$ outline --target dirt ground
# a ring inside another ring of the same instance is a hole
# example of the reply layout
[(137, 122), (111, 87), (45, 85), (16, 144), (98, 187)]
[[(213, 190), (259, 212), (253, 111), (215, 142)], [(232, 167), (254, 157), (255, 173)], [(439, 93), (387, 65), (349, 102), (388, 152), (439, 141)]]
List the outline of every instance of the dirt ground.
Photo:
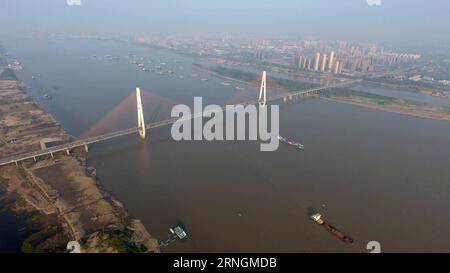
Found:
[(376, 109), (383, 111), (396, 113), (439, 120), (445, 120), (450, 121), (450, 114), (446, 108), (437, 106), (421, 105), (416, 105), (400, 100), (396, 100), (392, 103), (380, 104), (375, 101), (371, 99), (360, 97), (353, 96), (344, 98), (342, 97), (334, 97), (322, 97), (321, 98), (343, 103), (369, 108)]
[[(95, 176), (95, 169), (86, 165), (86, 161), (81, 151), (72, 151), (70, 156), (63, 153), (56, 154), (54, 158), (38, 158), (36, 162), (30, 160), (20, 163), (18, 167), (14, 164), (0, 167), (0, 184), (3, 190), (3, 198), (21, 198), (26, 201), (28, 209), (38, 211), (49, 218), (56, 219), (65, 231), (53, 238), (56, 243), (60, 243), (64, 238), (72, 240), (83, 240), (87, 242), (84, 248), (87, 252), (122, 252), (129, 249), (135, 250), (133, 243), (138, 246), (143, 245), (148, 252), (159, 252), (158, 241), (150, 235), (140, 221), (131, 218), (121, 202), (116, 199), (101, 187), (100, 183)], [(26, 92), (18, 81), (0, 80), (0, 158), (41, 149), (41, 139), (57, 139), (61, 141), (69, 141), (74, 138), (65, 132), (52, 116), (41, 109)], [(113, 232), (119, 232), (125, 241), (118, 245), (115, 237), (116, 246), (111, 246), (105, 236), (104, 231)], [(128, 248), (118, 249), (116, 248), (127, 244)], [(131, 231), (129, 238), (123, 235)]]

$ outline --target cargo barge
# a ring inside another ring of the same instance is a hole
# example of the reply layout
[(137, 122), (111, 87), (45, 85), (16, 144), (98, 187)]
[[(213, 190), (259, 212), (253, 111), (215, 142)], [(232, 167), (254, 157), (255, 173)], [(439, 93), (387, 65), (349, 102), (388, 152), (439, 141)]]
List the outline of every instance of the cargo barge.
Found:
[(280, 142), (296, 147), (298, 149), (303, 150), (304, 148), (304, 146), (300, 143), (297, 142), (293, 139), (288, 140), (288, 139), (281, 136), (279, 136), (277, 137)]
[(316, 213), (310, 216), (310, 217), (313, 221), (322, 226), (331, 233), (340, 239), (345, 243), (351, 245), (355, 244), (354, 243), (354, 240), (349, 236), (345, 234), (344, 233), (333, 226), (329, 224), (322, 219), (322, 215), (318, 213)]

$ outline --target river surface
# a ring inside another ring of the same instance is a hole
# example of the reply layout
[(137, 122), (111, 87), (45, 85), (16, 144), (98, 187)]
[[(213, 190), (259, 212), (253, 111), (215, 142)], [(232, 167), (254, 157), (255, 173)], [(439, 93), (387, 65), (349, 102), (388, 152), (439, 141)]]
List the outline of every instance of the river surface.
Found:
[[(182, 222), (191, 240), (176, 242), (162, 250), (169, 252), (367, 252), (366, 245), (369, 241), (380, 241), (382, 252), (450, 251), (450, 123), (369, 109), (309, 97), (298, 102), (280, 105), (280, 135), (297, 138), (306, 147), (303, 152), (282, 144), (276, 152), (259, 152), (259, 142), (219, 142), (195, 141), (174, 142), (170, 136), (170, 127), (149, 131), (149, 138), (143, 142), (135, 135), (93, 145), (88, 155), (89, 164), (95, 167), (102, 184), (123, 202), (132, 215), (142, 220), (151, 234), (161, 240), (170, 234), (168, 228)], [(168, 117), (170, 103), (192, 104), (193, 96), (203, 96), (204, 103), (224, 104), (228, 102), (255, 99), (258, 93), (255, 88), (237, 89), (238, 84), (215, 78), (195, 69), (191, 64), (205, 61), (164, 51), (110, 41), (42, 39), (29, 38), (4, 42), (6, 49), (21, 60), (24, 68), (20, 75), (21, 79), (33, 88), (29, 92), (74, 136), (136, 126), (135, 102), (122, 103), (139, 85), (150, 100), (144, 100), (144, 111), (147, 122)], [(307, 218), (311, 209), (321, 212), (325, 220), (354, 238), (355, 246), (348, 246)], [(145, 72), (132, 62), (136, 60), (155, 71)], [(47, 92), (52, 100), (41, 99)]]
[(416, 92), (412, 91), (401, 90), (397, 89), (381, 88), (366, 86), (359, 86), (352, 88), (353, 90), (385, 96), (387, 96), (395, 98), (409, 101), (413, 102), (417, 102), (421, 104), (426, 104), (438, 106), (450, 107), (450, 99), (444, 98), (435, 97)]
[[(27, 219), (30, 219), (32, 213), (16, 213), (12, 211), (10, 207), (14, 205), (13, 201), (0, 200), (0, 253), (14, 253), (21, 252), (22, 242), (27, 238), (34, 232), (36, 232), (36, 228), (27, 224)], [(1, 189), (0, 190), (0, 194), (4, 194)]]

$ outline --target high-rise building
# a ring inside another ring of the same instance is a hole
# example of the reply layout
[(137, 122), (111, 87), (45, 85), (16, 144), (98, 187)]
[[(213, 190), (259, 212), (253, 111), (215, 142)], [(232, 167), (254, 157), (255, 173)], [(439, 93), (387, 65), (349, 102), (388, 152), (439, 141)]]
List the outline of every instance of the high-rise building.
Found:
[(306, 62), (307, 64), (307, 58), (308, 57), (304, 56), (302, 66), (303, 69), (306, 69), (307, 68), (306, 64), (307, 66)]
[(319, 68), (320, 54), (318, 51), (315, 56), (314, 65), (314, 71), (318, 71)]
[(356, 70), (357, 66), (357, 60), (352, 60), (351, 63), (350, 68), (351, 72), (354, 72)]
[(303, 56), (299, 56), (298, 63), (299, 64), (297, 64), (299, 68), (302, 68)]
[(324, 72), (325, 72), (326, 62), (327, 58), (327, 54), (325, 53), (322, 54), (322, 58), (321, 71)]
[[(336, 61), (334, 68), (334, 74), (338, 74), (339, 72), (339, 68), (340, 62), (338, 61)], [(330, 58), (331, 60), (331, 57)]]
[(334, 58), (334, 54), (335, 54), (333, 50), (330, 52), (330, 57), (328, 65), (328, 71), (330, 71), (331, 73), (333, 66)]

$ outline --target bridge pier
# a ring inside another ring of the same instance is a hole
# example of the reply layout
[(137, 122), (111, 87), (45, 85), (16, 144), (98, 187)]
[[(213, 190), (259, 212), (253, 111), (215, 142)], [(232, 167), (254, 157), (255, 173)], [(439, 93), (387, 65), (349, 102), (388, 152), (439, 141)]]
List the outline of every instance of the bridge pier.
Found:
[(37, 161), (36, 157), (33, 157), (35, 163)]
[[(132, 134), (139, 132), (140, 138), (145, 138), (146, 129), (154, 128), (171, 124), (177, 121), (179, 119), (172, 118), (165, 120), (151, 123), (146, 125), (143, 118), (142, 104), (140, 98), (140, 91), (138, 88), (136, 92), (139, 99), (137, 100), (138, 124), (138, 128), (135, 127), (106, 134), (99, 136), (78, 140), (71, 143), (67, 143), (50, 148), (42, 149), (39, 151), (21, 154), (4, 158), (0, 158), (0, 166), (8, 165), (13, 163), (18, 167), (22, 161), (33, 158), (36, 162), (39, 156), (43, 156), (50, 155), (53, 160), (54, 156), (54, 153), (66, 150), (66, 152), (69, 156), (71, 150), (75, 147), (80, 148), (83, 146), (86, 151), (88, 151), (88, 144), (84, 143), (89, 143), (91, 144), (121, 136)], [(362, 80), (351, 80), (328, 86), (326, 86), (311, 88), (307, 90), (294, 91), (289, 94), (281, 94), (265, 98), (265, 82), (263, 81), (260, 92), (260, 100), (248, 102), (245, 104), (258, 104), (263, 108), (267, 102), (282, 99), (287, 103), (294, 98), (301, 98), (309, 96), (314, 96), (314, 94), (319, 94), (325, 90), (335, 90), (335, 88), (345, 86), (359, 82)]]
[(266, 100), (267, 102), (266, 95), (266, 71), (263, 71), (261, 82), (259, 97), (258, 102), (260, 107), (265, 107), (266, 105)]
[(136, 88), (137, 109), (138, 129), (140, 138), (143, 140), (146, 138), (146, 126), (145, 124), (143, 111), (141, 97), (140, 88)]

